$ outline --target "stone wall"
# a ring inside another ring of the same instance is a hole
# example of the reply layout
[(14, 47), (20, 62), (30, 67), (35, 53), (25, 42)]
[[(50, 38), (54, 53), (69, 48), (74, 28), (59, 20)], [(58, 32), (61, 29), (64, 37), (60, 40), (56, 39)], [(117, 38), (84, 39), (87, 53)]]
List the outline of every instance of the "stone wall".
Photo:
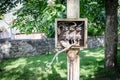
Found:
[(39, 40), (0, 40), (0, 59), (7, 58), (13, 58), (26, 56), (30, 56), (43, 54), (53, 52), (55, 51), (55, 46), (54, 48), (55, 42), (54, 44), (54, 39), (42, 40), (43, 39)]
[(101, 46), (104, 46), (104, 36), (96, 36), (92, 37), (88, 37), (88, 43), (87, 41), (88, 47), (89, 48), (93, 48)]
[[(29, 39), (31, 40), (11, 40), (1, 39), (0, 42), (0, 59), (7, 58), (13, 58), (26, 56), (41, 55), (39, 54), (51, 53), (55, 52), (55, 41), (54, 39), (42, 40), (44, 39), (35, 40)], [(94, 48), (99, 46), (103, 46), (104, 44), (104, 37), (102, 36), (98, 36), (96, 37), (88, 37), (88, 48)]]

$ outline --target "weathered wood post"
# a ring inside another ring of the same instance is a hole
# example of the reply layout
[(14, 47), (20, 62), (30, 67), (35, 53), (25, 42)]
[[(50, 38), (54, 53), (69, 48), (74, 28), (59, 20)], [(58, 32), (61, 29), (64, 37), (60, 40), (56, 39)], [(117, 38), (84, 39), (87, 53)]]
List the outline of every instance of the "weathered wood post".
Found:
[[(79, 71), (80, 65), (79, 67), (80, 61), (79, 55), (80, 47), (78, 47), (74, 46), (76, 47), (71, 47), (67, 52), (67, 57), (68, 55), (67, 60), (67, 73), (68, 71), (67, 75), (67, 77), (68, 75), (67, 80), (79, 80)], [(80, 12), (79, 14), (80, 11), (79, 5), (80, 6), (79, 4), (80, 0), (67, 0), (67, 18), (77, 18), (75, 19), (79, 18)]]
[(65, 19), (56, 19), (55, 26), (55, 34), (56, 32), (55, 39), (56, 48), (64, 49), (59, 52), (61, 52), (66, 51), (67, 57), (67, 80), (80, 80), (79, 74), (80, 64), (80, 60), (79, 56), (80, 48), (86, 48), (87, 46), (86, 41), (87, 43), (87, 19), (85, 18), (79, 18), (80, 13), (79, 12), (80, 8), (79, 7), (79, 0), (67, 0), (67, 18)]
[(79, 18), (80, 12), (80, 7), (79, 9), (80, 5), (80, 0), (67, 0), (67, 18)]

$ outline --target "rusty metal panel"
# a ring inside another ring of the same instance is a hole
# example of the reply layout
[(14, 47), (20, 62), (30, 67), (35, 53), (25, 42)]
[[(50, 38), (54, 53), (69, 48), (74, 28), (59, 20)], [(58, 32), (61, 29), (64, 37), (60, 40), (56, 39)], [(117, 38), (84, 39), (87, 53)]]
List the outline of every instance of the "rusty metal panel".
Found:
[(56, 48), (64, 48), (68, 46), (69, 45), (74, 44), (72, 43), (77, 43), (76, 47), (77, 46), (78, 46), (82, 48), (86, 48), (87, 46), (87, 18), (82, 18), (78, 19), (56, 19), (55, 22), (55, 44)]

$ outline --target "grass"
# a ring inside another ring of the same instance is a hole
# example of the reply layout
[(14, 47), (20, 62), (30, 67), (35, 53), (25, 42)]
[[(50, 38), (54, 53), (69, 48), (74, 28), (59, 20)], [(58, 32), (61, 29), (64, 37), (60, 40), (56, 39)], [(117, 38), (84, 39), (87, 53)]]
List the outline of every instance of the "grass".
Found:
[[(37, 56), (29, 57), (25, 57), (13, 59), (9, 59), (1, 61), (0, 64), (0, 80), (67, 80), (67, 64), (66, 55), (65, 53), (61, 53), (59, 56), (59, 61), (58, 63), (54, 62), (54, 63), (50, 68), (46, 67), (46, 63), (48, 63), (53, 58), (54, 54), (49, 54)], [(80, 53), (80, 80), (120, 80), (120, 74), (115, 72), (106, 72), (104, 69), (104, 51), (103, 47), (99, 47), (94, 49), (90, 49), (82, 50)]]

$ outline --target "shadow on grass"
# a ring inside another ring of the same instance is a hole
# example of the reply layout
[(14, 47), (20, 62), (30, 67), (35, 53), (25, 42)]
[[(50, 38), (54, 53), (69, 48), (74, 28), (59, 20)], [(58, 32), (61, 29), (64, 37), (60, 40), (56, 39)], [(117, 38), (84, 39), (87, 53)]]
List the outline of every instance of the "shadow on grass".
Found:
[[(67, 64), (66, 55), (65, 53), (61, 53), (59, 56), (59, 61), (58, 63), (54, 63), (50, 68), (46, 67), (46, 63), (52, 60), (52, 59), (54, 55), (55, 54), (39, 55), (41, 56), (26, 57), (14, 59), (10, 59), (6, 60), (0, 62), (0, 80), (67, 80)], [(104, 52), (103, 47), (99, 47), (94, 49), (90, 49), (82, 50), (80, 53), (80, 80), (120, 80), (120, 73), (118, 72), (109, 72), (105, 71), (104, 66)], [(118, 62), (120, 65), (120, 55), (118, 52)], [(118, 71), (120, 71), (119, 68)]]
[[(0, 80), (66, 80), (66, 63), (64, 63), (64, 59), (67, 57), (62, 57), (61, 59), (63, 60), (59, 62), (60, 63), (54, 64), (52, 65), (51, 68), (46, 67), (46, 63), (51, 60), (54, 54), (50, 55), (43, 55), (31, 57), (24, 58), (10, 59), (6, 60), (1, 62), (0, 68), (4, 70), (1, 70), (0, 73), (0, 78), (1, 78)], [(64, 73), (65, 75), (65, 76), (60, 74)], [(61, 70), (64, 70), (62, 73)], [(62, 55), (64, 54), (60, 55), (60, 56), (64, 56)]]
[(98, 69), (95, 73), (95, 80), (120, 80), (120, 75), (119, 71), (114, 70), (112, 71), (107, 71), (103, 68), (98, 68)]
[[(53, 73), (48, 75), (48, 80), (67, 80), (67, 78), (66, 77), (62, 78), (61, 77), (59, 73), (58, 73), (54, 67), (52, 67), (52, 69)], [(45, 80), (47, 80), (46, 78)], [(43, 79), (42, 78), (42, 80), (43, 80)]]
[(80, 77), (81, 80), (120, 80), (120, 68), (119, 70), (120, 64), (120, 54), (118, 53), (119, 54), (118, 57), (118, 65), (119, 65), (117, 70), (110, 71), (106, 71), (104, 68), (104, 52), (103, 47), (97, 47), (99, 48), (91, 49), (87, 50), (87, 48), (84, 52), (84, 50), (80, 53), (81, 59), (80, 59), (81, 61), (80, 66), (81, 64), (80, 68), (81, 72)]
[[(103, 67), (98, 67), (97, 71), (95, 73), (95, 80), (120, 80), (120, 52), (118, 50), (118, 56), (117, 54), (118, 60), (117, 58), (118, 62), (117, 60), (118, 64), (118, 67), (114, 70), (107, 71), (109, 70), (107, 70)], [(104, 63), (104, 60), (103, 59), (102, 61), (98, 63), (101, 65), (105, 64)]]

